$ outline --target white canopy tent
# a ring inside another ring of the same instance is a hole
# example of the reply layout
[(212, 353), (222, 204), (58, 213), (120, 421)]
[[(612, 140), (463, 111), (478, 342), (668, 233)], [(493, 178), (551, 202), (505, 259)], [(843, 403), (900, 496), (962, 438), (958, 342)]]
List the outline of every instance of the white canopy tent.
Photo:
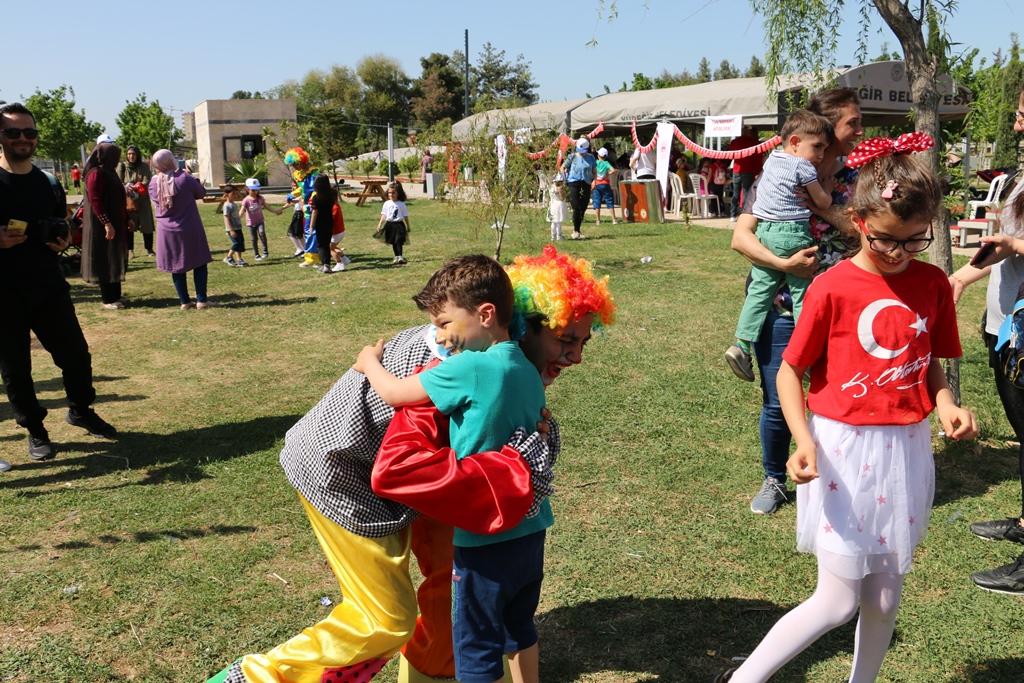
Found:
[[(730, 79), (674, 88), (610, 93), (589, 99), (548, 103), (520, 109), (492, 111), (466, 118), (453, 126), (453, 139), (465, 139), (470, 128), (505, 117), (517, 128), (528, 127), (537, 129), (555, 127), (561, 132), (587, 133), (595, 129), (600, 121), (611, 134), (622, 134), (633, 125), (651, 127), (662, 119), (679, 124), (702, 124), (707, 116), (741, 115), (745, 124), (775, 129), (783, 117), (779, 103), (785, 106), (785, 93), (814, 87), (811, 75), (786, 76), (782, 81), (777, 102), (773, 102), (764, 78)], [(913, 103), (903, 61), (889, 61), (839, 69), (835, 76), (835, 86), (857, 90), (861, 98), (865, 125), (895, 125), (908, 122)], [(940, 119), (947, 120), (963, 118), (967, 114), (971, 97), (969, 89), (955, 83), (946, 75), (938, 79), (941, 94)]]
[(454, 140), (464, 140), (469, 138), (473, 131), (489, 131), (493, 128), (496, 132), (499, 127), (504, 127), (506, 122), (511, 129), (529, 128), (536, 130), (555, 129), (561, 131), (565, 130), (567, 111), (589, 100), (581, 99), (536, 104), (524, 108), (491, 110), (470, 116), (454, 124), (452, 128), (452, 136)]

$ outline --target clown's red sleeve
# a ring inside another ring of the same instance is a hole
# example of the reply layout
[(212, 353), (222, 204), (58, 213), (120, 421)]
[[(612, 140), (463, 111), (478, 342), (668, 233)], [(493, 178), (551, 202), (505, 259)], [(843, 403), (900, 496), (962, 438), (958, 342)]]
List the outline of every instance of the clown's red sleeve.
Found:
[(399, 502), (447, 524), (478, 534), (492, 534), (511, 529), (521, 522), (533, 501), (530, 466), (515, 449), (504, 445), (500, 451), (487, 451), (457, 461), (454, 450), (449, 445), (449, 418), (443, 415), (432, 405), (398, 408), (385, 435), (372, 472), (371, 485), (375, 494)]

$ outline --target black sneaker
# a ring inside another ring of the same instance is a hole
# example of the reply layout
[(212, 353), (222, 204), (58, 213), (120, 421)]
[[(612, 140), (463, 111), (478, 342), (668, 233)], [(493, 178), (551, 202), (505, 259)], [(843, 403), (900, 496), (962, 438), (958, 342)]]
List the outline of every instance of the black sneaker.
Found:
[(755, 376), (753, 371), (751, 354), (749, 353), (738, 344), (733, 343), (724, 355), (730, 368), (734, 373), (739, 378), (749, 382), (755, 381)]
[(28, 438), (28, 453), (30, 458), (37, 461), (47, 460), (53, 458), (55, 454), (48, 436), (37, 437), (30, 434)]
[(717, 675), (713, 678), (712, 683), (728, 683), (731, 679), (734, 672), (735, 674), (736, 669), (732, 668), (722, 673)]
[(1019, 518), (1012, 517), (993, 521), (974, 523), (969, 526), (970, 531), (983, 540), (1007, 540), (1012, 542), (1024, 544), (1024, 528), (1019, 525)]
[(117, 436), (117, 430), (111, 425), (98, 416), (94, 411), (90, 410), (77, 415), (70, 410), (65, 414), (65, 420), (68, 424), (86, 429), (91, 436), (112, 439)]
[(978, 587), (987, 591), (1015, 595), (1024, 595), (1024, 553), (1013, 562), (989, 571), (972, 573), (971, 578)]

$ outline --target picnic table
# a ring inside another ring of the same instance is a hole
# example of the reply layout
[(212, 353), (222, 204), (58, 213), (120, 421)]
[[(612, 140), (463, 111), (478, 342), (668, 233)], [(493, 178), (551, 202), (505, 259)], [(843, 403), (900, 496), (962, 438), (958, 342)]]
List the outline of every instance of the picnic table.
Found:
[(361, 191), (357, 194), (355, 203), (357, 207), (362, 207), (369, 198), (374, 197), (379, 197), (383, 201), (387, 201), (387, 196), (382, 187), (390, 181), (386, 180), (364, 180), (360, 181), (363, 186)]

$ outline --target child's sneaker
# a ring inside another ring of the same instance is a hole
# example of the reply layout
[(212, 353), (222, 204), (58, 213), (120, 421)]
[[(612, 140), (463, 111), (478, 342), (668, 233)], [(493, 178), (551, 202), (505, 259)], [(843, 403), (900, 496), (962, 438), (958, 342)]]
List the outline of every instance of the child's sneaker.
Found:
[(235, 260), (229, 257), (223, 259), (224, 263), (228, 264), (230, 266), (235, 266), (237, 265)]
[(617, 225), (618, 223), (617, 219), (612, 218), (612, 225)]
[(262, 257), (265, 261), (265, 259), (269, 259), (269, 255), (267, 251), (263, 252)]
[(256, 254), (254, 258), (255, 261), (261, 261), (267, 257), (264, 256), (259, 255), (261, 254)]
[(755, 377), (752, 366), (752, 358), (750, 352), (738, 343), (734, 343), (725, 353), (726, 360), (730, 368), (736, 376), (743, 380), (751, 382), (755, 381)]
[(342, 272), (346, 270), (346, 266), (343, 260), (342, 262), (335, 263), (335, 265), (332, 269), (332, 272)]
[(600, 225), (601, 223), (601, 221), (600, 220), (596, 220), (595, 223), (595, 225)]
[(296, 250), (294, 254), (293, 253), (293, 258), (302, 257), (306, 253), (302, 250)]
[(351, 263), (351, 259), (346, 255), (343, 255), (341, 262), (343, 265), (347, 265)]
[(248, 266), (248, 263), (241, 259), (236, 262), (236, 267), (244, 267)]

